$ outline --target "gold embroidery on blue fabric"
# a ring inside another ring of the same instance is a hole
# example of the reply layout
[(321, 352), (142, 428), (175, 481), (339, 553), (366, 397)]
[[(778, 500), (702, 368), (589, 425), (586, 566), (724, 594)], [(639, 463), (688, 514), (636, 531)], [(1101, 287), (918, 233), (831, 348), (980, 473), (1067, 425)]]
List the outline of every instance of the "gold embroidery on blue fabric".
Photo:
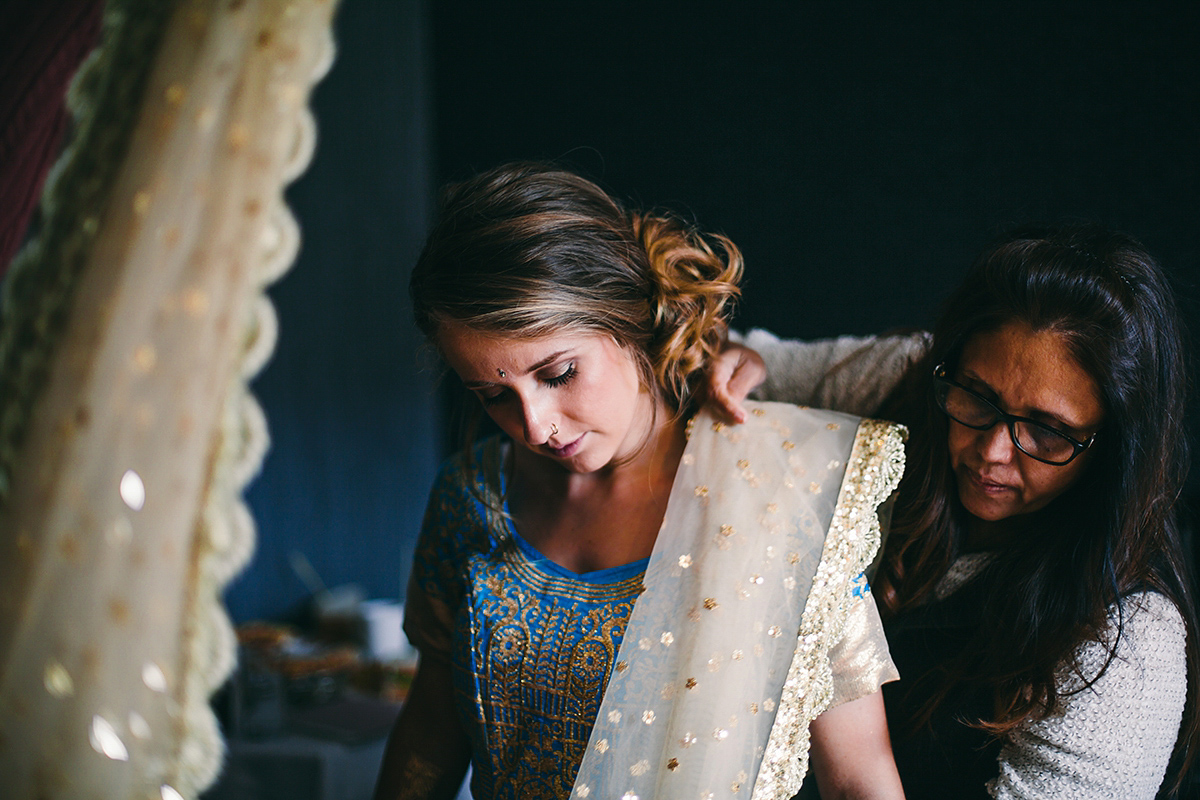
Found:
[[(483, 513), (497, 546), (489, 555), (477, 551), (470, 559), (462, 613), (468, 616), (469, 640), (456, 643), (457, 689), (460, 704), (472, 708), (476, 719), (472, 735), (477, 758), (488, 756), (488, 781), (473, 781), (473, 789), (485, 797), (560, 800), (569, 796), (614, 664), (633, 605), (643, 584), (641, 571), (612, 582), (594, 583), (558, 573), (530, 559), (508, 533), (507, 522), (491, 508)], [(494, 455), (485, 451), (482, 458), (485, 475)], [(490, 497), (499, 496), (491, 486)]]

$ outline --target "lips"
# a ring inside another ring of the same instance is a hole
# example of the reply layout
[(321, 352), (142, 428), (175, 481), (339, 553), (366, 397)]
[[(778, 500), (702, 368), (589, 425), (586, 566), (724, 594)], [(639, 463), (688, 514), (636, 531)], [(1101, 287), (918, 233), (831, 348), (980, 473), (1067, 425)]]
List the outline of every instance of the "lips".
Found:
[(988, 479), (973, 470), (968, 469), (964, 469), (963, 473), (972, 487), (982, 493), (993, 496), (1015, 491), (1015, 487)]
[(554, 447), (548, 444), (547, 447), (554, 456), (560, 458), (568, 458), (577, 453), (581, 446), (582, 440), (586, 434), (583, 434), (573, 441), (561, 447)]

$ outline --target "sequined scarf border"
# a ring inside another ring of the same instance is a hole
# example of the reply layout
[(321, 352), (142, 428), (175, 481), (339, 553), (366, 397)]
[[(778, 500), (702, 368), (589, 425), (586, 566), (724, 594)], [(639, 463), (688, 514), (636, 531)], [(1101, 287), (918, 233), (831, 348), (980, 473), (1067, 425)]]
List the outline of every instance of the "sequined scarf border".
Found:
[(809, 725), (828, 705), (832, 694), (832, 678), (828, 655), (831, 644), (838, 640), (847, 617), (852, 580), (868, 566), (880, 544), (881, 532), (876, 508), (893, 493), (903, 473), (905, 429), (894, 424), (873, 420), (861, 421), (814, 582), (803, 613), (797, 647), (783, 688), (778, 711), (755, 784), (752, 799), (790, 798), (798, 791), (808, 769)]

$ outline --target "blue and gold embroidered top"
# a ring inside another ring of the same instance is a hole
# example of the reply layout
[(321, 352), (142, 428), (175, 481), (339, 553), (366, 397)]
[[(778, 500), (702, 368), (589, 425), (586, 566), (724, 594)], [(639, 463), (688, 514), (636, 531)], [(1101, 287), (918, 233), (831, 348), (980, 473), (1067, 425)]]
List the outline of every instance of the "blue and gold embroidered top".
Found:
[(545, 558), (519, 536), (504, 512), (503, 443), (495, 437), (477, 447), (469, 467), (458, 457), (445, 463), (430, 495), (410, 581), (405, 630), (424, 657), (443, 657), (453, 665), (456, 708), (472, 744), (472, 796), (481, 800), (496, 798), (560, 799), (568, 797), (592, 729), (648, 560), (586, 574), (573, 573)]

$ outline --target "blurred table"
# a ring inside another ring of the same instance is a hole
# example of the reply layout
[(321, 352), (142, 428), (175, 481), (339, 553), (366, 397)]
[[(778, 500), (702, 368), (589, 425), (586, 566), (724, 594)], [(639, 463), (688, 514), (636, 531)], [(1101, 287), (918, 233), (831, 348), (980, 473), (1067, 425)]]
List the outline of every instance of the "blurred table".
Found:
[(216, 785), (202, 796), (206, 800), (369, 800), (373, 791), (388, 733), (400, 709), (397, 704), (351, 694), (328, 703), (300, 708), (288, 708), (279, 731), (273, 735), (253, 737), (231, 736), (227, 739), (227, 754), (224, 770)]

